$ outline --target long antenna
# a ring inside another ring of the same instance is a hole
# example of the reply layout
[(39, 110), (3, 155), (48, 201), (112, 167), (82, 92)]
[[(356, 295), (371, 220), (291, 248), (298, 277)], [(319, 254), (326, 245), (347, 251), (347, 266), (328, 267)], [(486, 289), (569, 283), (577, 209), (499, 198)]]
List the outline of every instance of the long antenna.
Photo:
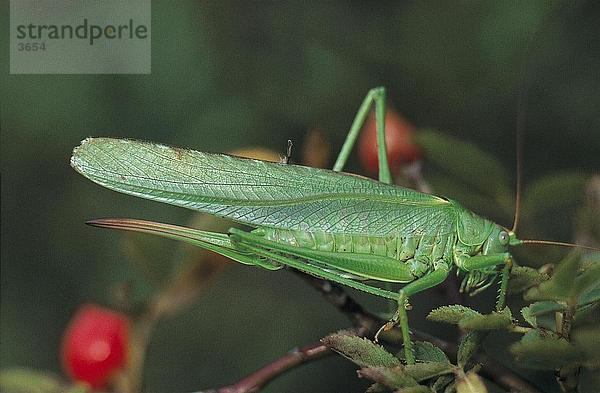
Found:
[(527, 240), (521, 240), (523, 244), (527, 244), (552, 245), (566, 247), (580, 248), (593, 251), (600, 252), (600, 248), (598, 248), (571, 243), (561, 242), (545, 240), (531, 240), (525, 239)]
[[(525, 122), (525, 118), (524, 103), (526, 99), (529, 87), (525, 85), (527, 67), (528, 61), (524, 61), (521, 66), (521, 71), (520, 90), (518, 100), (518, 104), (516, 126), (516, 184), (515, 211), (512, 232), (516, 233), (519, 221), (520, 214), (522, 179), (522, 173), (523, 139), (522, 135)], [(527, 49), (529, 49), (531, 42), (527, 45)]]
[(515, 142), (516, 144), (516, 184), (515, 211), (512, 232), (516, 232), (519, 223), (521, 203), (522, 181), (522, 168), (523, 146), (523, 132), (526, 117), (524, 107), (529, 92), (530, 84), (525, 84), (529, 78), (529, 63), (533, 56), (531, 56), (532, 46), (537, 40), (542, 30), (546, 25), (547, 21), (555, 12), (549, 12), (542, 20), (529, 39), (525, 48), (526, 58), (521, 64), (520, 70), (519, 93), (517, 105), (516, 132)]

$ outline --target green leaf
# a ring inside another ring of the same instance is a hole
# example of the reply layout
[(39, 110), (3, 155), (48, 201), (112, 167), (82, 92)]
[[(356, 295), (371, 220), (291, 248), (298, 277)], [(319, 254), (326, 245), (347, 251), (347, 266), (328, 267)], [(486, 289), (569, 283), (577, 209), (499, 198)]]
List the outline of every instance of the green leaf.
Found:
[(480, 343), (484, 337), (483, 333), (476, 331), (472, 331), (462, 336), (459, 345), (457, 355), (457, 362), (459, 366), (464, 369), (467, 364), (471, 359), (476, 352)]
[(582, 354), (576, 347), (570, 344), (565, 339), (554, 337), (544, 337), (538, 334), (526, 334), (521, 340), (510, 347), (511, 351), (519, 363), (528, 368), (548, 370), (552, 370), (560, 368), (570, 363), (579, 361)]
[(525, 294), (524, 299), (529, 301), (544, 300), (567, 300), (571, 295), (575, 288), (574, 283), (577, 276), (581, 260), (578, 252), (573, 252), (566, 257), (556, 268), (555, 272), (549, 280), (542, 283), (537, 287), (530, 288)]
[(574, 328), (589, 326), (600, 326), (600, 303), (596, 302), (579, 308), (575, 314), (575, 318), (573, 324)]
[(558, 209), (579, 204), (582, 198), (582, 191), (586, 183), (589, 179), (589, 175), (573, 171), (562, 171), (549, 174), (542, 177), (527, 186), (523, 194), (522, 211), (527, 212), (528, 216), (539, 216)]
[(422, 341), (416, 341), (413, 346), (414, 353), (416, 360), (423, 362), (444, 362), (451, 363), (446, 355), (442, 350), (431, 343)]
[[(427, 175), (428, 182), (432, 185), (435, 190), (437, 195), (441, 195), (460, 201), (461, 205), (465, 206), (471, 210), (482, 214), (491, 213), (490, 208), (490, 196), (482, 194), (469, 188), (467, 192), (465, 185), (445, 173), (432, 173)], [(502, 217), (502, 213), (498, 216)], [(496, 214), (498, 210), (496, 207)]]
[(465, 375), (461, 377), (457, 380), (456, 387), (456, 393), (487, 393), (488, 391), (482, 379), (474, 372), (470, 372)]
[(539, 272), (538, 270), (529, 267), (521, 266), (514, 266), (511, 270), (511, 275), (509, 283), (509, 292), (514, 294), (522, 292), (534, 286), (536, 286), (549, 279), (550, 278), (548, 274)]
[(512, 197), (511, 187), (510, 187), (506, 170), (491, 154), (485, 152), (475, 145), (439, 132), (431, 130), (419, 130), (415, 135), (417, 143), (425, 150), (428, 160), (454, 177), (459, 179), (472, 190), (475, 190), (492, 197)]
[(544, 315), (553, 313), (557, 311), (561, 311), (565, 309), (564, 305), (557, 303), (553, 301), (540, 301), (542, 302), (537, 302), (525, 307), (520, 311), (524, 319), (532, 326), (538, 328), (538, 323), (537, 318)]
[(419, 382), (450, 373), (455, 370), (455, 366), (446, 361), (440, 362), (430, 362), (418, 363), (411, 365), (406, 365), (404, 368), (405, 372)]
[(463, 317), (459, 322), (459, 327), (466, 330), (494, 330), (508, 328), (512, 323), (512, 315), (509, 308), (507, 306), (505, 309), (499, 312), (494, 312), (490, 314), (482, 315), (472, 315)]
[(573, 284), (572, 295), (575, 296), (579, 296), (588, 292), (593, 291), (596, 293), (600, 291), (600, 263), (596, 263), (586, 268), (575, 280)]
[(431, 321), (451, 323), (452, 324), (458, 324), (461, 319), (468, 316), (472, 316), (481, 315), (480, 313), (465, 306), (459, 305), (449, 305), (440, 307), (431, 311), (427, 317), (427, 319)]
[(356, 336), (341, 333), (336, 333), (325, 337), (321, 340), (324, 344), (352, 361), (361, 367), (392, 367), (401, 365), (400, 360), (380, 346), (367, 339)]
[[(578, 306), (583, 306), (591, 304), (600, 301), (600, 286), (589, 291), (584, 292), (579, 298), (578, 301)], [(600, 285), (600, 280), (599, 283)]]
[(397, 366), (395, 367), (365, 367), (359, 370), (358, 371), (358, 375), (362, 378), (369, 379), (393, 389), (397, 389), (405, 387), (409, 387), (418, 386), (418, 382), (404, 371), (402, 366)]
[(454, 381), (454, 376), (452, 375), (443, 375), (436, 379), (436, 380), (431, 387), (434, 392), (438, 392), (447, 387), (450, 383)]

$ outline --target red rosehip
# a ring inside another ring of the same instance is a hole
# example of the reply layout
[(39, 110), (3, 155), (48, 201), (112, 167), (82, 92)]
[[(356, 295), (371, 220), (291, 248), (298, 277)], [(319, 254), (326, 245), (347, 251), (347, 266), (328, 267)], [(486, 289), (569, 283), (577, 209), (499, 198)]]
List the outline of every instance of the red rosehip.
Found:
[[(395, 110), (388, 108), (386, 112), (385, 124), (387, 155), (389, 165), (392, 173), (397, 173), (402, 166), (417, 160), (421, 158), (421, 151), (412, 138), (415, 131), (415, 126), (410, 123), (399, 115)], [(377, 140), (376, 119), (373, 111), (367, 119), (362, 130), (358, 148), (359, 159), (363, 167), (369, 172), (373, 174), (378, 173), (378, 157)]]
[(128, 340), (129, 321), (125, 315), (93, 304), (86, 304), (81, 307), (71, 321), (64, 334), (62, 345), (62, 363), (67, 374), (74, 380), (88, 382), (93, 388), (102, 388), (106, 386), (112, 375), (126, 365)]

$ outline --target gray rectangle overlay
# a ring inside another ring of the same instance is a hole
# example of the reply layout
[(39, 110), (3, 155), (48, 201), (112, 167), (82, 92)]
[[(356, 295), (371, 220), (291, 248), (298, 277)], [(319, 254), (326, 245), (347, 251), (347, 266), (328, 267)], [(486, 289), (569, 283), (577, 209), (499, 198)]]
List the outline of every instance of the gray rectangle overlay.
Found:
[(10, 0), (10, 74), (149, 74), (151, 70), (151, 0)]

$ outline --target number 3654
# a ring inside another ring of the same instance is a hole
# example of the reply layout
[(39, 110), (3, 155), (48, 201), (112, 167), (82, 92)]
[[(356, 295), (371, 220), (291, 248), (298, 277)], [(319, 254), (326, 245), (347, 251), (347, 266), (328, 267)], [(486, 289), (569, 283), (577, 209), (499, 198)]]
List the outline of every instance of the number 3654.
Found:
[(35, 51), (45, 51), (46, 47), (45, 42), (36, 42), (32, 43), (18, 43), (17, 45), (18, 51), (28, 51), (26, 52)]

